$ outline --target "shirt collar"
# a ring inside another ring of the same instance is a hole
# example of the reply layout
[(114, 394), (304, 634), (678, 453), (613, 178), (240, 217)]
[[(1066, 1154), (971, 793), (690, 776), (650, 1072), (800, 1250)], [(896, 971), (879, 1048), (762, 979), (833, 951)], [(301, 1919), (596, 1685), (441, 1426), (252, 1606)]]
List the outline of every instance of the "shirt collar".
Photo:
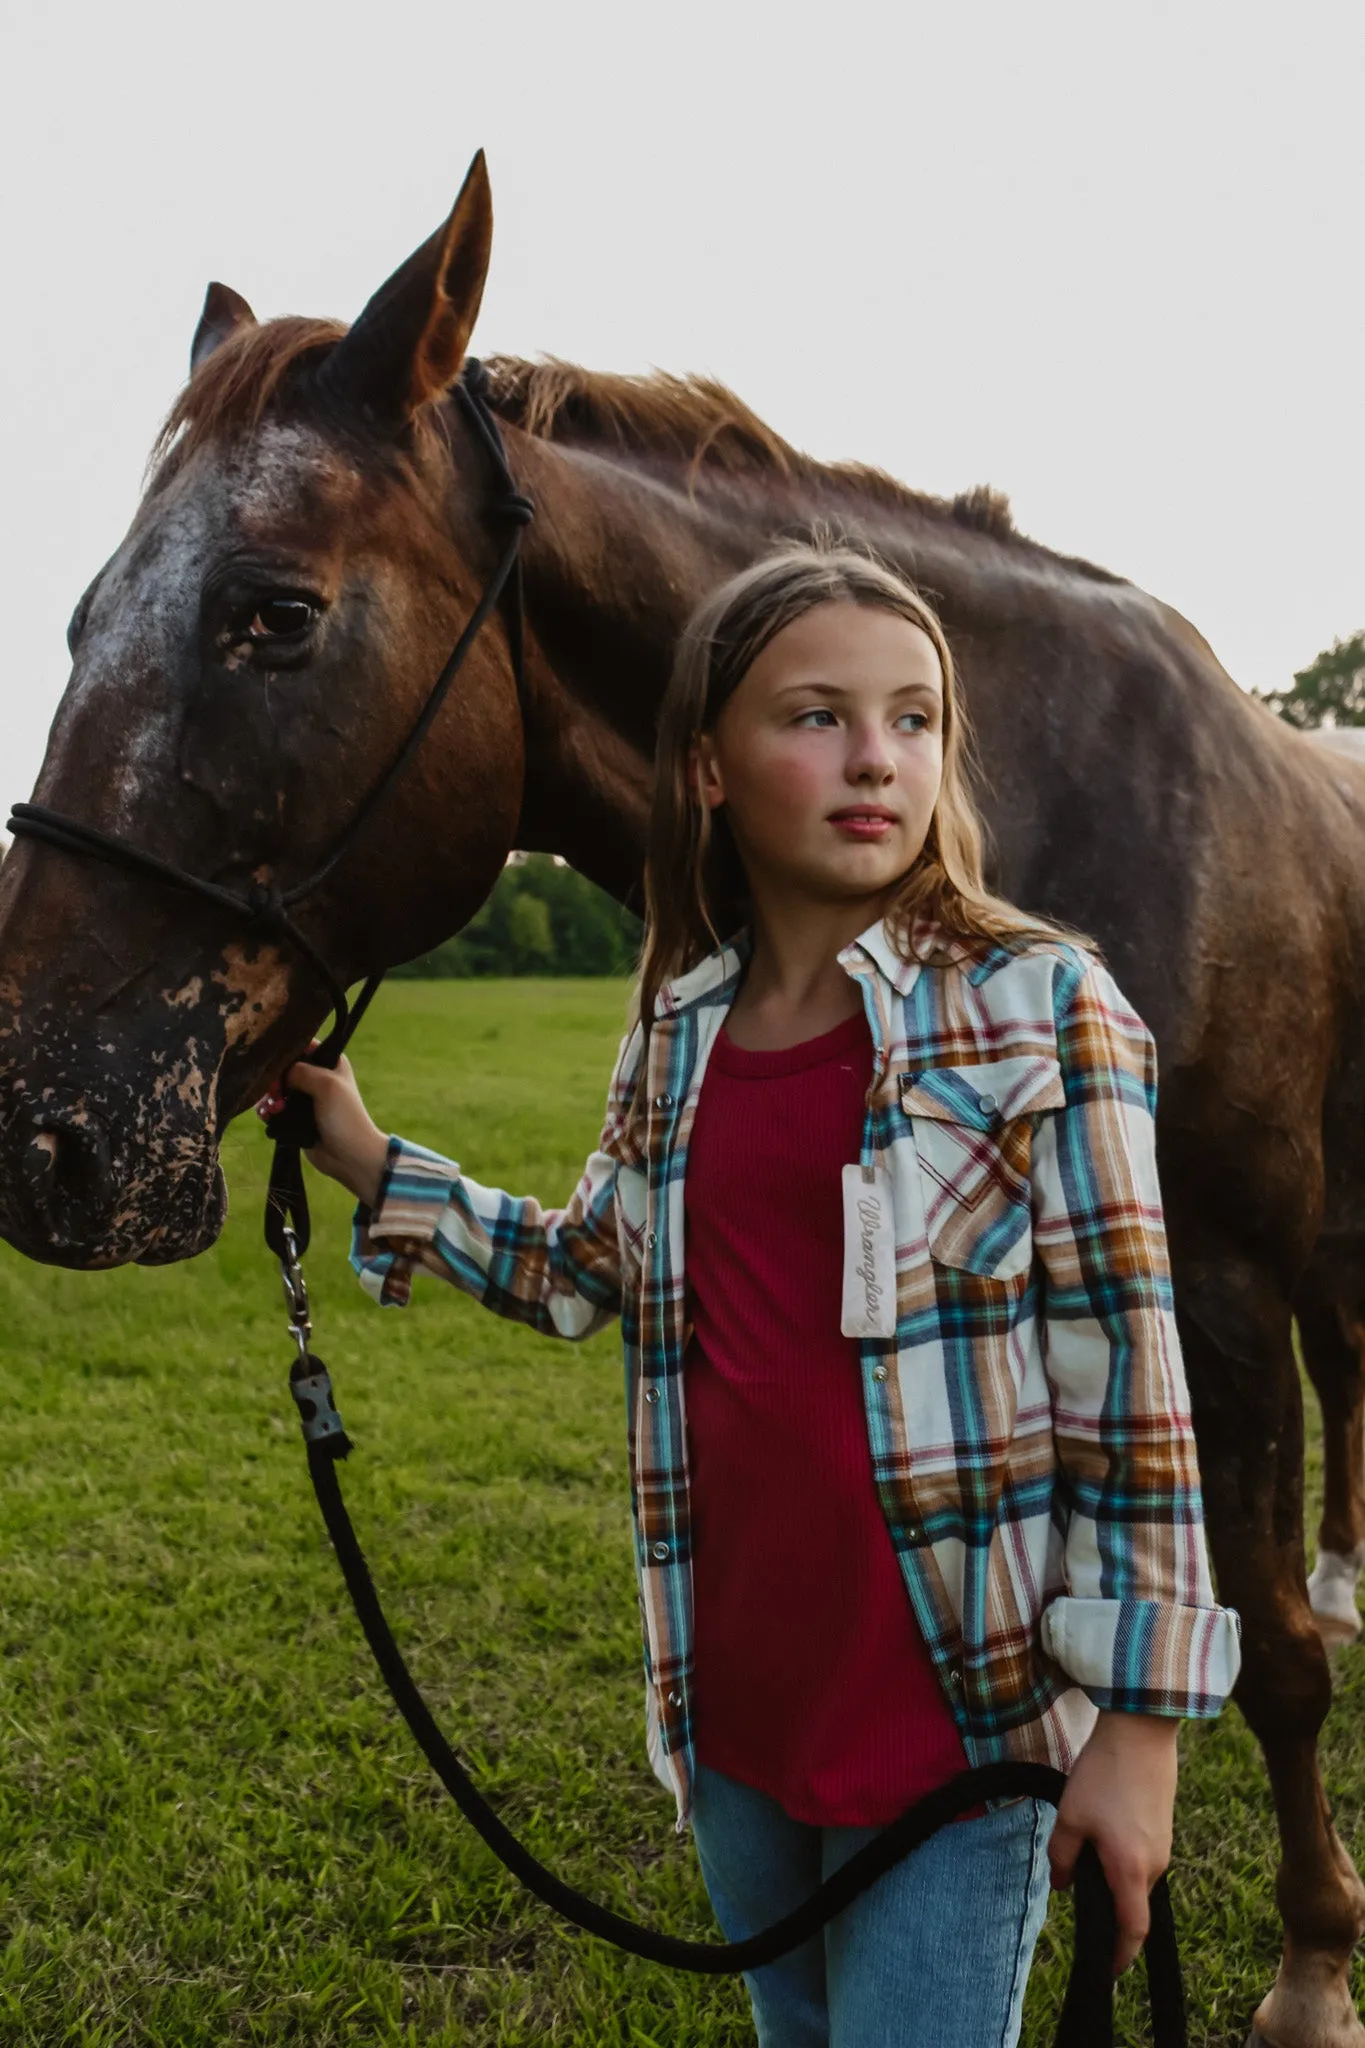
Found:
[[(916, 916), (910, 928), (910, 957), (905, 957), (895, 945), (885, 920), (876, 921), (838, 953), (839, 964), (852, 975), (862, 976), (869, 966), (904, 996), (914, 984), (922, 965), (957, 964), (971, 957), (969, 948), (929, 915)], [(663, 1018), (708, 1001), (729, 1002), (752, 949), (752, 935), (747, 925), (734, 933), (725, 943), (681, 975), (661, 986), (655, 1004), (655, 1018)]]
[(752, 936), (747, 926), (739, 929), (722, 945), (681, 975), (663, 984), (655, 999), (654, 1014), (656, 1018), (668, 1017), (710, 998), (724, 997), (728, 1001), (752, 949)]
[(923, 965), (941, 966), (959, 964), (972, 958), (970, 948), (932, 916), (920, 913), (910, 923), (908, 955), (895, 944), (889, 923), (881, 920), (871, 925), (839, 953), (840, 964), (853, 974), (861, 971), (862, 963), (868, 960), (902, 997), (910, 991)]

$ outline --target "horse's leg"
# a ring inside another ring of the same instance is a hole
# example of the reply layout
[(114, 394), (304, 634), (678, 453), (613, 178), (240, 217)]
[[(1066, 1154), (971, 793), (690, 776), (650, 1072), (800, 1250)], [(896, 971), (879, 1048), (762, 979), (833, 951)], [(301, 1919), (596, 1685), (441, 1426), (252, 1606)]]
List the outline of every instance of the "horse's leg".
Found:
[(1221, 1598), (1241, 1613), (1244, 1653), (1236, 1700), (1264, 1750), (1282, 1844), (1275, 1892), (1286, 1935), (1277, 1981), (1256, 2014), (1251, 2040), (1259, 2048), (1365, 2048), (1365, 2034), (1352, 2005), (1348, 1981), (1352, 1949), (1365, 1928), (1365, 1889), (1336, 1834), (1318, 1772), (1316, 1744), (1332, 1696), (1329, 1665), (1307, 1598), (1302, 1527), (1303, 1415), (1287, 1299), (1264, 1271), (1232, 1257), (1188, 1274), (1180, 1329), (1195, 1406), (1209, 1535)]
[(1310, 1605), (1320, 1633), (1329, 1650), (1359, 1636), (1362, 1622), (1356, 1603), (1356, 1586), (1365, 1557), (1365, 1345), (1360, 1324), (1331, 1287), (1331, 1274), (1319, 1268), (1309, 1273), (1295, 1305), (1304, 1362), (1322, 1407), (1324, 1456), (1324, 1499), (1316, 1563), (1308, 1582)]

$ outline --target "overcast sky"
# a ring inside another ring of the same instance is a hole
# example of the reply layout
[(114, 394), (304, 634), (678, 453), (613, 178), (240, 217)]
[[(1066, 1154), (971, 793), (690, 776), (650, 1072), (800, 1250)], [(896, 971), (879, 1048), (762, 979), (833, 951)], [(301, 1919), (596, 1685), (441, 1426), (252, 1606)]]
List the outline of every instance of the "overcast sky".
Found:
[(63, 627), (75, 599), (128, 524), (148, 446), (181, 377), (205, 282), (220, 276), (266, 314), (305, 312), (348, 316), (446, 213), (475, 147), (487, 148), (498, 224), (478, 348), (573, 356), (599, 367), (707, 370), (728, 381), (787, 437), (821, 455), (872, 459), (919, 487), (947, 493), (983, 480), (1008, 490), (1023, 529), (1126, 574), (1186, 612), (1244, 686), (1277, 687), (1332, 639), (1365, 626), (1365, 9), (1358, 0), (1178, 0), (1029, 0), (649, 4), (649, 0), (383, 2), (125, 0), (115, 9), (0, 0), (0, 182), (5, 316), (0, 326), (0, 511), (7, 648), (0, 676), (2, 800), (29, 791), (66, 670)]

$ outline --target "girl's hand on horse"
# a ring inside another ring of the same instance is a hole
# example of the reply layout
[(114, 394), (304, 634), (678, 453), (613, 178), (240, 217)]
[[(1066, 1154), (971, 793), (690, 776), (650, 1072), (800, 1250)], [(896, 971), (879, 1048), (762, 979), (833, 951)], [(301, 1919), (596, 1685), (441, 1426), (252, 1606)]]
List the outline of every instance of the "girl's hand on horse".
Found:
[(1165, 1716), (1103, 1711), (1070, 1776), (1050, 1843), (1051, 1882), (1057, 1890), (1070, 1887), (1080, 1849), (1087, 1840), (1094, 1844), (1114, 1897), (1118, 1927), (1113, 1969), (1117, 1977), (1140, 1952), (1150, 1924), (1149, 1893), (1170, 1860), (1177, 1767), (1177, 1720)]
[(305, 1153), (315, 1169), (343, 1183), (360, 1201), (374, 1205), (387, 1156), (389, 1138), (374, 1124), (362, 1100), (350, 1062), (344, 1055), (334, 1071), (301, 1062), (288, 1069), (283, 1084), (306, 1094), (312, 1099), (321, 1142)]

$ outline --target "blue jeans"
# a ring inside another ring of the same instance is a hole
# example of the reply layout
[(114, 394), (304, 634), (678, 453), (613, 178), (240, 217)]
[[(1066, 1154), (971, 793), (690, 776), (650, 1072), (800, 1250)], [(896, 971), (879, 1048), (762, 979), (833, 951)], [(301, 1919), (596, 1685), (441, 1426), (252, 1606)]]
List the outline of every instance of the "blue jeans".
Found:
[[(1018, 2041), (1025, 1985), (1049, 1897), (1047, 1849), (1056, 1812), (1047, 1804), (1026, 1798), (944, 1828), (880, 1880), (807, 1944), (776, 1962), (746, 1976), (760, 2048), (1012, 2048)], [(849, 1827), (822, 1828), (792, 1820), (774, 1799), (701, 1766), (696, 1781), (693, 1826), (698, 1855), (714, 1910), (727, 1939), (743, 1938), (793, 1909), (878, 1830)]]

